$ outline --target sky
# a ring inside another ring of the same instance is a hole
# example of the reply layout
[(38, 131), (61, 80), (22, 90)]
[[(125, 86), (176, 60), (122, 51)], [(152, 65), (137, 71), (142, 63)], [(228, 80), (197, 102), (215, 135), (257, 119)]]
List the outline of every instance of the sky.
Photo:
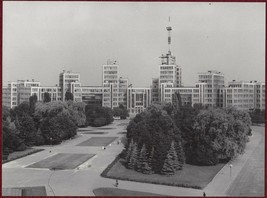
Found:
[(102, 79), (102, 65), (106, 64), (107, 60), (116, 60), (120, 68), (120, 76), (128, 78), (133, 87), (150, 87), (151, 79), (159, 76), (160, 55), (167, 53), (168, 49), (166, 26), (172, 25), (172, 37), (171, 52), (176, 58), (176, 63), (182, 67), (182, 81), (184, 86), (194, 86), (198, 79), (198, 73), (210, 70), (216, 70), (222, 72), (225, 76), (225, 82), (233, 80), (242, 80), (246, 81), (255, 80), (265, 82), (265, 3), (235, 3), (149, 2), (43, 2), (3, 1), (3, 84), (6, 85), (8, 81), (35, 79), (45, 86), (53, 86), (57, 84), (60, 71), (67, 70), (80, 73), (82, 85), (93, 86), (100, 86)]

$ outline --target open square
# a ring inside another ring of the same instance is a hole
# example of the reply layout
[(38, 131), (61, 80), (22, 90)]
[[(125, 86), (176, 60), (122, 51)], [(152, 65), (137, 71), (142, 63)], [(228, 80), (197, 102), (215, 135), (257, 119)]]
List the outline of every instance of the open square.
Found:
[(75, 168), (86, 161), (94, 156), (96, 154), (80, 154), (64, 153), (60, 153), (45, 159), (26, 167), (27, 168), (39, 168), (58, 169), (73, 169)]
[(77, 145), (78, 146), (106, 146), (113, 142), (114, 140), (118, 138), (119, 137), (93, 137)]

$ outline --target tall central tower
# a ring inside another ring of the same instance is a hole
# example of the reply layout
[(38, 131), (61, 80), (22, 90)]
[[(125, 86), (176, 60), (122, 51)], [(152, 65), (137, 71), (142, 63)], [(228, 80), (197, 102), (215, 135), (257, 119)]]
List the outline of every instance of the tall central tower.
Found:
[[(162, 98), (163, 94), (163, 93), (160, 92), (166, 87), (173, 87), (173, 88), (182, 86), (182, 80), (181, 76), (182, 72), (182, 68), (176, 64), (176, 57), (172, 55), (171, 50), (171, 34), (172, 28), (170, 24), (166, 27), (166, 29), (168, 32), (168, 52), (164, 55), (163, 53), (160, 57), (159, 73), (159, 82), (158, 80), (159, 86), (158, 84), (159, 91), (158, 93), (159, 97), (159, 101), (164, 101), (164, 98)], [(170, 17), (169, 19), (169, 24), (170, 22)]]
[[(160, 66), (159, 67), (160, 75), (159, 80), (159, 84), (166, 83), (170, 83), (174, 84), (171, 86), (176, 87), (181, 87), (182, 85), (181, 76), (182, 70), (181, 72), (181, 67), (176, 64), (176, 57), (172, 55), (171, 50), (171, 34), (172, 28), (170, 25), (166, 27), (166, 28), (168, 32), (168, 51), (166, 55), (162, 54), (160, 58), (161, 62)], [(169, 21), (170, 23), (170, 18)]]

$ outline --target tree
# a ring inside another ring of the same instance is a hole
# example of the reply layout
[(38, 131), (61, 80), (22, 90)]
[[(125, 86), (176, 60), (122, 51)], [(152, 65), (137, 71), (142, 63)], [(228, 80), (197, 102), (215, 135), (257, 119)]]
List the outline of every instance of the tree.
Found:
[(43, 102), (46, 103), (47, 102), (51, 102), (51, 98), (49, 93), (47, 92), (44, 93), (44, 98)]
[(258, 124), (265, 123), (265, 110), (255, 109), (254, 111), (250, 112), (249, 113), (249, 114), (251, 118), (252, 123)]
[(48, 117), (44, 118), (42, 122), (41, 123), (40, 129), (44, 138), (45, 144), (49, 144), (51, 143), (51, 139), (53, 144), (57, 144), (62, 142), (62, 140), (65, 140), (71, 138), (77, 134), (76, 129), (77, 131), (77, 128), (74, 122), (70, 119), (69, 115), (63, 112), (60, 113), (51, 118)]
[(129, 115), (128, 110), (127, 112), (127, 108), (126, 108), (121, 104), (120, 103), (119, 107), (117, 107), (113, 108), (113, 115), (117, 117), (120, 117), (120, 119), (126, 119)]
[(127, 168), (131, 169), (135, 169), (137, 161), (138, 154), (137, 145), (138, 144), (134, 143), (133, 147), (129, 160), (127, 164)]
[(14, 151), (18, 151), (25, 150), (26, 148), (25, 143), (24, 145), (23, 140), (20, 139), (18, 135), (19, 131), (16, 128), (15, 124), (12, 122), (10, 122), (10, 119), (6, 119), (8, 120), (3, 120), (2, 125), (2, 138), (3, 148), (2, 146), (3, 151), (6, 154), (11, 153)]
[(74, 98), (72, 93), (69, 91), (68, 90), (65, 94), (65, 101), (71, 100), (72, 102)]
[(182, 102), (180, 92), (178, 91), (179, 92), (175, 92), (173, 95), (173, 99), (172, 103), (174, 107), (174, 109), (180, 109), (182, 106)]
[(144, 144), (141, 149), (140, 154), (138, 158), (137, 165), (137, 171), (141, 172), (145, 174), (150, 174), (152, 173), (152, 169), (151, 164), (149, 161), (147, 154), (147, 152), (145, 144)]
[(26, 113), (21, 114), (23, 115), (18, 116), (18, 119), (16, 120), (16, 124), (18, 131), (19, 129), (19, 134), (18, 134), (21, 139), (25, 141), (24, 142), (26, 145), (30, 146), (34, 145), (36, 136), (36, 130), (34, 121), (32, 117)]
[(212, 165), (217, 164), (220, 160), (227, 161), (234, 158), (238, 155), (243, 153), (245, 148), (246, 143), (248, 140), (248, 134), (249, 128), (246, 122), (250, 123), (249, 122), (248, 117), (245, 112), (240, 111), (232, 108), (230, 109), (204, 109), (196, 116), (196, 120), (194, 126), (194, 139), (191, 143), (190, 148), (186, 151), (191, 155), (187, 155), (187, 162), (189, 163), (201, 165)]
[(137, 143), (140, 148), (144, 143), (147, 149), (151, 151), (153, 147), (153, 159), (149, 159), (152, 163), (150, 164), (153, 169), (154, 173), (160, 173), (170, 145), (173, 140), (176, 144), (182, 141), (181, 134), (180, 130), (176, 126), (171, 117), (164, 109), (164, 106), (158, 105), (153, 105), (148, 107), (143, 113), (137, 114), (135, 118), (130, 122), (127, 128), (127, 136), (128, 141), (132, 139)]
[(185, 155), (183, 147), (181, 142), (177, 143), (177, 151), (178, 163), (177, 170), (181, 170), (183, 167), (184, 162), (185, 164)]
[(57, 144), (61, 142), (62, 140), (70, 138), (76, 135), (76, 131), (77, 127), (75, 123), (75, 119), (73, 118), (73, 114), (72, 110), (73, 109), (68, 106), (67, 102), (57, 101), (51, 101), (53, 102), (45, 103), (37, 103), (36, 108), (34, 115), (35, 120), (39, 124), (36, 124), (38, 129), (40, 128), (41, 134), (44, 139), (45, 144), (50, 144), (51, 139), (49, 138), (52, 138), (52, 142), (53, 144)]
[(137, 170), (137, 171), (142, 172), (143, 172), (143, 165), (146, 163), (144, 162), (148, 163), (147, 155), (146, 151), (146, 147), (144, 143), (139, 154), (136, 166)]
[(29, 102), (25, 102), (27, 101), (23, 102), (17, 106), (13, 109), (11, 109), (11, 121), (13, 121), (18, 117), (16, 116), (20, 116), (26, 113), (26, 114), (30, 115), (31, 114), (30, 110), (30, 106)]
[(86, 121), (85, 108), (86, 104), (82, 102), (74, 102), (69, 100), (69, 101), (65, 102), (67, 103), (67, 107), (73, 120), (77, 127), (81, 127), (86, 125)]
[(35, 106), (37, 101), (37, 97), (35, 93), (33, 96), (30, 96), (29, 101), (29, 108), (30, 114), (33, 114), (35, 110)]
[(85, 110), (86, 120), (86, 124), (90, 126), (103, 126), (109, 124), (114, 121), (113, 117), (113, 113), (111, 108), (106, 107), (102, 107), (96, 106), (86, 105)]
[(162, 168), (161, 173), (165, 175), (172, 175), (174, 174), (176, 170), (178, 170), (180, 166), (179, 165), (177, 154), (174, 146), (174, 141), (173, 143), (172, 141), (171, 146), (168, 152)]
[(128, 164), (133, 148), (133, 144), (134, 145), (133, 139), (132, 138), (128, 146), (126, 157), (125, 159)]

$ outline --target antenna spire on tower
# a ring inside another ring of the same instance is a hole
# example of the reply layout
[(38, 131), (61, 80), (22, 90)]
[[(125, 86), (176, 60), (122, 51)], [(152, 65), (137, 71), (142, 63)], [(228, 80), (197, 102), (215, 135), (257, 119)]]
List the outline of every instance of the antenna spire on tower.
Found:
[[(168, 32), (168, 42), (169, 50), (169, 54), (171, 54), (170, 46), (171, 44), (171, 32), (172, 28), (173, 27), (170, 26), (166, 27), (166, 28)], [(169, 23), (170, 21), (170, 15), (169, 17)]]

